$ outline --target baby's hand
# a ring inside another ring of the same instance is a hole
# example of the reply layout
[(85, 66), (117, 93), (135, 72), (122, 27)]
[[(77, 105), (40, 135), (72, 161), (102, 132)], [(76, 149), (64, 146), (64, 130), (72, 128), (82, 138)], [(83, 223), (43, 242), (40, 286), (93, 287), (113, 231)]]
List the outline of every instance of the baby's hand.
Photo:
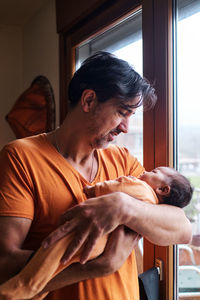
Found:
[(88, 198), (92, 198), (96, 196), (95, 193), (95, 187), (93, 186), (85, 186), (83, 190), (87, 197)]

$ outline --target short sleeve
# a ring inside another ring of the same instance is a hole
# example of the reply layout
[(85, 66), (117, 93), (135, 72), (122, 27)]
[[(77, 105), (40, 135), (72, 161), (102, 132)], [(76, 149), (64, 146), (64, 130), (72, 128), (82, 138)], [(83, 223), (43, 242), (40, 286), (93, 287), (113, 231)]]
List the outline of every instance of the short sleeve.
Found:
[(34, 215), (34, 201), (32, 185), (31, 181), (27, 173), (22, 161), (18, 155), (11, 150), (14, 150), (6, 146), (1, 150), (0, 155), (0, 164), (1, 168), (0, 175), (0, 216), (10, 216), (23, 217), (28, 218), (32, 220)]

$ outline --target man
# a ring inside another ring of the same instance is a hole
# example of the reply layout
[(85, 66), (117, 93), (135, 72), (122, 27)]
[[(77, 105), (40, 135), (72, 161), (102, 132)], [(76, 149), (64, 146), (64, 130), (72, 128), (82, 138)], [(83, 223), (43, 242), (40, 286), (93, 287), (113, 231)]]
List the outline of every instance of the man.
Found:
[[(129, 118), (143, 102), (144, 106), (150, 106), (154, 104), (156, 99), (153, 89), (147, 81), (143, 79), (125, 62), (108, 53), (100, 52), (86, 60), (74, 75), (69, 87), (70, 110), (60, 128), (50, 133), (15, 141), (4, 147), (0, 156), (1, 171), (0, 180), (0, 268), (1, 282), (5, 281), (21, 269), (26, 263), (33, 252), (38, 248), (45, 237), (58, 226), (60, 215), (67, 210), (62, 219), (63, 224), (43, 243), (45, 248), (70, 232), (75, 231), (76, 235), (63, 258), (63, 262), (67, 261), (80, 246), (85, 244), (81, 259), (82, 264), (73, 264), (52, 280), (46, 287), (45, 291), (59, 290), (48, 295), (47, 299), (89, 300), (94, 298), (98, 300), (107, 299), (139, 299), (136, 267), (133, 249), (139, 233), (158, 245), (166, 245), (176, 243), (187, 243), (191, 236), (191, 227), (182, 210), (178, 208), (162, 205), (156, 206), (138, 201), (123, 193), (115, 193), (87, 200), (82, 190), (86, 185), (115, 178), (124, 175), (132, 175), (137, 177), (145, 170), (138, 161), (128, 153), (127, 149), (108, 145), (120, 132), (127, 133)], [(93, 261), (86, 262), (88, 257), (98, 237), (110, 232), (110, 237), (103, 255)], [(132, 230), (127, 231), (124, 225)]]

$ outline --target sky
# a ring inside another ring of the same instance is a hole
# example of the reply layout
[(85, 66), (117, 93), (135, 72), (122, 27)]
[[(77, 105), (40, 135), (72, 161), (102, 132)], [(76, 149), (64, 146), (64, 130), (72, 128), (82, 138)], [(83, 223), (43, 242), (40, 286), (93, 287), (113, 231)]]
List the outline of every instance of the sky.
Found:
[(179, 125), (190, 126), (196, 126), (200, 127), (200, 31), (200, 12), (193, 15), (178, 22), (177, 29), (177, 45), (178, 83), (178, 108), (179, 116), (178, 114)]

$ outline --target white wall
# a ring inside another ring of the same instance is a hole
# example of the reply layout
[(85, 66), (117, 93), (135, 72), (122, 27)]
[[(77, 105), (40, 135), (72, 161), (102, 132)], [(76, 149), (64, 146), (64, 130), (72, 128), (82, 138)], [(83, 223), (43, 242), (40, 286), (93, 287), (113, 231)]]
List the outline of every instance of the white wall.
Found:
[(59, 103), (59, 77), (58, 73), (59, 67), (59, 59), (58, 36), (56, 32), (56, 19), (55, 0), (48, 0), (45, 4), (32, 18), (27, 24), (22, 27), (16, 26), (8, 26), (0, 25), (0, 107), (0, 150), (3, 145), (15, 138), (15, 137), (7, 122), (5, 121), (5, 117), (21, 93), (30, 86), (31, 81), (38, 75), (45, 75), (51, 83), (53, 88), (56, 102), (56, 121), (58, 125)]
[(23, 58), (23, 83), (24, 89), (29, 86), (34, 77), (39, 75), (43, 75), (47, 77), (51, 83), (54, 91), (54, 95), (56, 100), (57, 106), (56, 108), (57, 116), (56, 120), (58, 120), (58, 115), (59, 111), (58, 107), (59, 89), (59, 55), (58, 40), (58, 36), (56, 32), (56, 19), (55, 4), (55, 0), (49, 0), (45, 6), (34, 17), (24, 26), (23, 35), (23, 51), (24, 49)]
[(15, 26), (8, 26), (0, 25), (0, 149), (5, 144), (11, 140), (15, 138), (15, 137), (5, 118), (7, 114), (12, 106), (15, 100), (19, 95), (21, 93), (23, 84), (22, 67), (22, 28)]

